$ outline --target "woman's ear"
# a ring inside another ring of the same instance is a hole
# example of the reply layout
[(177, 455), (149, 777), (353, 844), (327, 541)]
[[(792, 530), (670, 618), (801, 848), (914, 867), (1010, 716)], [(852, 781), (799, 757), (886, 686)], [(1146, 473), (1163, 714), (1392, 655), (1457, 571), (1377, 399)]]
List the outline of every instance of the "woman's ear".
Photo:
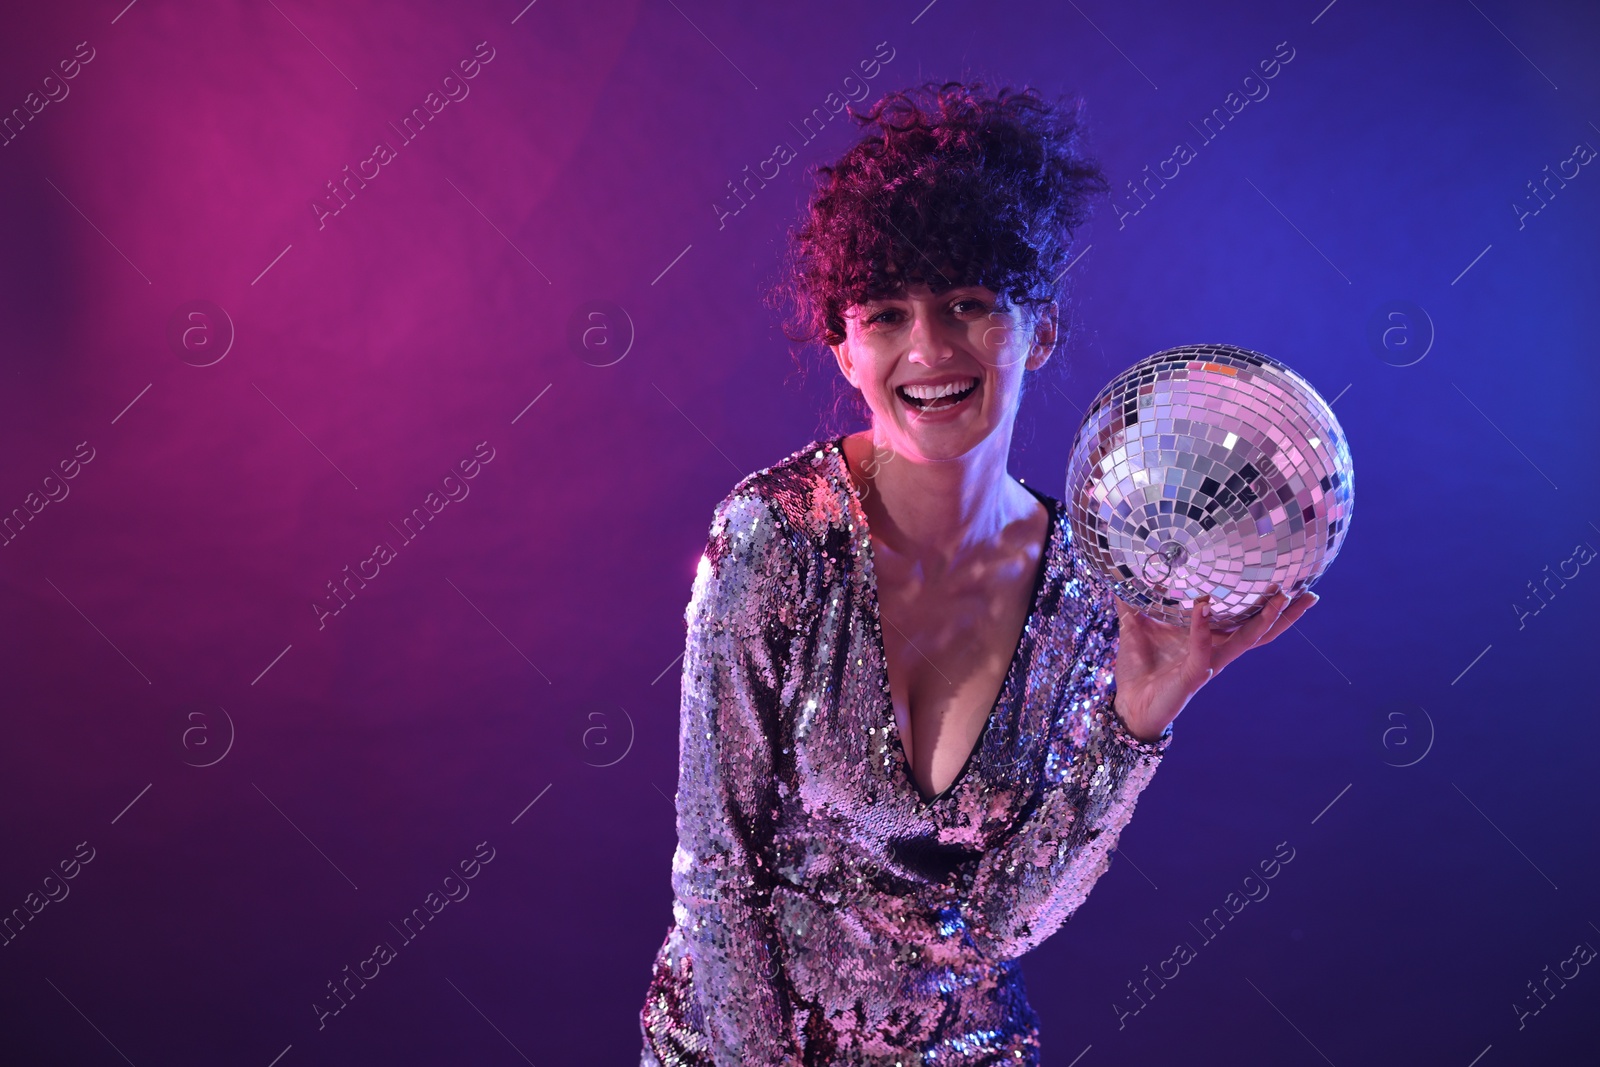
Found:
[(828, 346), (834, 354), (841, 373), (852, 387), (859, 388), (854, 376), (854, 365), (848, 353), (846, 343)]
[(1051, 355), (1060, 339), (1060, 323), (1059, 306), (1055, 301), (1038, 309), (1035, 318), (1032, 343), (1026, 363), (1027, 370), (1036, 370), (1044, 365)]

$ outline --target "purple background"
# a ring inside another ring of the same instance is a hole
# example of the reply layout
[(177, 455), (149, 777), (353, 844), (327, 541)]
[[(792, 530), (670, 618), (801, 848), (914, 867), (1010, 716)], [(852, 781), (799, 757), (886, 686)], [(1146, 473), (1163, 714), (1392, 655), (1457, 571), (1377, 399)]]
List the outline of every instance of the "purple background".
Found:
[[(851, 141), (842, 117), (807, 144), (792, 129), (884, 42), (894, 51), (866, 92), (968, 73), (1086, 96), (1094, 148), (1118, 190), (1187, 140), (1198, 155), (1132, 216), (1103, 203), (1075, 268), (1074, 334), (1024, 400), (1013, 471), (1058, 496), (1079, 409), (1117, 369), (1166, 346), (1224, 340), (1285, 359), (1335, 402), (1358, 467), (1355, 518), (1340, 560), (1317, 587), (1327, 607), (1223, 675), (1192, 703), (1113, 865), (1077, 917), (1025, 962), (1050, 1064), (1194, 1062), (1197, 1049), (1241, 1064), (1529, 1064), (1594, 1050), (1600, 976), (1587, 967), (1520, 1029), (1513, 1003), (1582, 941), (1598, 947), (1592, 563), (1536, 602), (1527, 587), (1600, 538), (1594, 407), (1600, 175), (1586, 165), (1534, 216), (1527, 183), (1600, 138), (1600, 15), (1581, 3), (1299, 4), (808, 4), (758, 13), (729, 3), (187, 3), (113, 0), (9, 10), (0, 40), (0, 113), (63, 90), (0, 149), (1, 514), (63, 491), (0, 546), (5, 744), (0, 749), (0, 914), (10, 914), (84, 841), (95, 856), (0, 952), (0, 1061), (46, 1064), (633, 1063), (650, 958), (668, 929), (682, 614), (713, 506), (736, 480), (822, 435), (854, 429), (827, 361), (800, 375), (760, 298), (815, 166)], [(483, 841), (495, 859), (320, 1032), (312, 1005)], [(1282, 841), (1296, 857), (1212, 944), (1192, 928)], [(1285, 40), (1295, 56), (1210, 144), (1192, 128)], [(410, 144), (390, 129), (485, 40), (494, 55)], [(409, 545), (391, 530), (485, 440), (494, 455)], [(382, 138), (397, 155), (320, 227), (311, 203)], [(320, 629), (312, 604), (383, 539), (398, 555)], [(715, 203), (782, 140), (800, 155), (720, 229)], [(1116, 1002), (1182, 940), (1199, 956), (1119, 1029)], [(237, 337), (218, 363), (219, 322), (174, 349), (168, 326), (195, 299), (225, 308)], [(588, 350), (568, 338), (594, 301), (611, 302)], [(1415, 305), (1383, 344), (1369, 340), (1392, 300)], [(43, 82), (84, 40), (94, 53), (70, 81)], [(46, 485), (82, 441), (94, 458)]]

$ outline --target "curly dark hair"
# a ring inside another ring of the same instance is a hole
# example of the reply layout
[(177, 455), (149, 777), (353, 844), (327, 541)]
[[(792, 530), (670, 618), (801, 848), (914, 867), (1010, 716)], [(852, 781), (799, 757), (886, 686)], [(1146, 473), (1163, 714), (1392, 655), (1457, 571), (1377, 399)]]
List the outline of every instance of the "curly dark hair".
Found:
[(1033, 89), (992, 91), (981, 82), (950, 81), (885, 94), (864, 113), (849, 109), (865, 135), (834, 164), (817, 167), (818, 185), (792, 237), (782, 277), (767, 295), (770, 305), (791, 309), (783, 331), (794, 344), (839, 344), (845, 337), (844, 311), (856, 303), (900, 295), (907, 286), (924, 282), (935, 294), (964, 285), (984, 285), (1005, 304), (1036, 308), (1058, 300), (1073, 233), (1091, 214), (1090, 198), (1111, 188), (1098, 164), (1082, 152), (1082, 99), (1052, 105)]

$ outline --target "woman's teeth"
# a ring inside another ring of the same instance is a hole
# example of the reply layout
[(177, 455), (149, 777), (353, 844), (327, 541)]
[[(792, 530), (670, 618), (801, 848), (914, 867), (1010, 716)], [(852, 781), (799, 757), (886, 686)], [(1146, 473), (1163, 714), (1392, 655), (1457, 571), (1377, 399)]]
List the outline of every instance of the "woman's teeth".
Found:
[(979, 379), (973, 378), (964, 383), (954, 382), (936, 386), (902, 386), (897, 388), (898, 395), (911, 406), (919, 410), (930, 412), (947, 410), (966, 400), (975, 390)]

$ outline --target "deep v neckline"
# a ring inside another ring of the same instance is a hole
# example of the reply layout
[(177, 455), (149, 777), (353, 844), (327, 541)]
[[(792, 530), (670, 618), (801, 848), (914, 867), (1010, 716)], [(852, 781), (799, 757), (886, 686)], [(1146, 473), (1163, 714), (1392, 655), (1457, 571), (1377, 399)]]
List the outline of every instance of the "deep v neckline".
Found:
[(882, 700), (879, 713), (886, 715), (888, 732), (899, 755), (894, 761), (923, 810), (929, 810), (951, 795), (964, 780), (982, 747), (996, 714), (1005, 704), (1013, 689), (1019, 660), (1038, 613), (1054, 546), (1058, 517), (1050, 499), (1024, 483), (1023, 487), (1045, 507), (1047, 518), (1046, 529), (1026, 615), (995, 700), (961, 768), (943, 791), (931, 797), (924, 796), (905, 748), (896, 719), (888, 672), (888, 660), (883, 634), (883, 619), (879, 597), (875, 555), (864, 504), (857, 490), (844, 447), (845, 435), (835, 440), (835, 447), (856, 520), (861, 524), (860, 540), (863, 556), (865, 590), (874, 632)]

